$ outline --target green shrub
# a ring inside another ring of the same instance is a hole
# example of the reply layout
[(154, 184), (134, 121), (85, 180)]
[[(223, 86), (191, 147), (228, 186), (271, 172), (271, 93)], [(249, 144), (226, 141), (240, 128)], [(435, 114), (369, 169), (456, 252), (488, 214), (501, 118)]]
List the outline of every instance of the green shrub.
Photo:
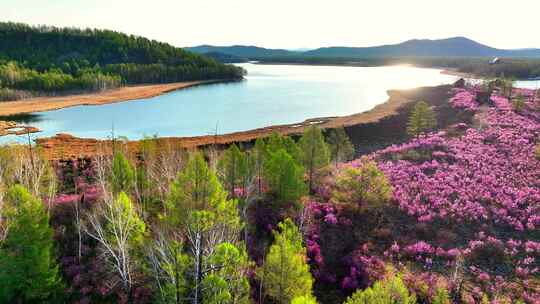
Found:
[(383, 280), (378, 281), (371, 287), (364, 290), (357, 290), (352, 296), (348, 298), (345, 304), (412, 304), (416, 303), (416, 296), (410, 293), (402, 280), (400, 275), (393, 275)]
[(388, 180), (382, 171), (377, 166), (375, 162), (362, 159), (360, 167), (356, 168), (348, 167), (342, 171), (336, 179), (336, 184), (332, 196), (335, 201), (348, 204), (355, 203), (360, 204), (360, 209), (371, 209), (380, 207), (384, 202), (389, 201), (392, 197), (392, 188)]

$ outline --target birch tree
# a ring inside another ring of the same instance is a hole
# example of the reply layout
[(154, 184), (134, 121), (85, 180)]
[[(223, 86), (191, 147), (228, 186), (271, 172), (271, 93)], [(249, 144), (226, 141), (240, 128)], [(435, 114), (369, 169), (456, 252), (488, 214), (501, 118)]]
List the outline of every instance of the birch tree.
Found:
[(109, 284), (111, 288), (119, 286), (124, 290), (130, 300), (132, 299), (132, 290), (134, 286), (140, 279), (138, 271), (141, 267), (137, 257), (140, 252), (146, 229), (145, 224), (140, 218), (136, 209), (129, 198), (124, 192), (120, 192), (115, 200), (108, 202), (103, 202), (97, 206), (93, 213), (89, 214), (85, 231), (92, 238), (98, 242), (101, 253), (100, 257), (111, 271), (111, 280)]
[(8, 185), (20, 184), (30, 191), (32, 195), (37, 196), (51, 198), (56, 192), (56, 177), (52, 168), (48, 160), (46, 160), (36, 148), (29, 144), (26, 149), (22, 146), (8, 146), (0, 148), (0, 167), (2, 167), (4, 183)]
[(155, 284), (159, 292), (159, 299), (165, 303), (181, 303), (187, 301), (187, 293), (189, 286), (186, 277), (186, 273), (190, 265), (191, 261), (190, 257), (185, 253), (183, 244), (179, 241), (171, 238), (167, 234), (160, 231), (147, 249), (147, 254), (149, 261), (152, 276), (155, 280)]

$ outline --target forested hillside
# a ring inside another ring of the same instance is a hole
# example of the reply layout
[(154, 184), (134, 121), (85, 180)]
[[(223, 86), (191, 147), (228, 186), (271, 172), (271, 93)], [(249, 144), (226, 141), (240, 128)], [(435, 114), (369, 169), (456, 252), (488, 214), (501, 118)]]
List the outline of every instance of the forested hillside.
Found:
[(21, 96), (23, 92), (54, 92), (70, 90), (89, 90), (104, 89), (125, 84), (148, 83), (159, 83), (213, 79), (237, 79), (243, 76), (243, 70), (230, 65), (225, 65), (205, 56), (192, 53), (165, 43), (107, 30), (64, 28), (45, 26), (35, 27), (18, 23), (0, 23), (0, 96), (0, 100), (7, 95), (14, 97)]

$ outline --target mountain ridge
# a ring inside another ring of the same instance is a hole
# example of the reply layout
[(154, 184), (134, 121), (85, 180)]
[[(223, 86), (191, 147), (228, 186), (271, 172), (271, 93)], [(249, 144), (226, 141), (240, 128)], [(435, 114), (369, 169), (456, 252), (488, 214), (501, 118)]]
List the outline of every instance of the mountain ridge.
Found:
[(540, 49), (535, 48), (519, 49), (501, 49), (492, 47), (462, 36), (440, 39), (412, 39), (396, 44), (388, 44), (375, 46), (361, 47), (337, 46), (323, 47), (303, 52), (283, 49), (275, 49), (241, 45), (225, 46), (202, 45), (198, 46), (184, 48), (187, 50), (198, 53), (216, 52), (251, 59), (255, 59), (273, 57), (299, 57), (352, 58), (418, 57), (540, 57)]

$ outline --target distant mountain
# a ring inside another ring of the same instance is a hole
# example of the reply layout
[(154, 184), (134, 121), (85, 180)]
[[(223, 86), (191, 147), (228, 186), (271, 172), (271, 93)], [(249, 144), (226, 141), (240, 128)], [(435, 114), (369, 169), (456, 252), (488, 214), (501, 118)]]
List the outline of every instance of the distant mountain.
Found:
[(241, 46), (219, 47), (206, 45), (185, 49), (198, 53), (216, 52), (253, 59), (261, 59), (275, 57), (296, 57), (351, 58), (374, 58), (397, 57), (540, 57), (540, 49), (520, 49), (510, 50), (493, 48), (464, 37), (455, 37), (451, 38), (435, 40), (421, 39), (409, 40), (399, 44), (385, 45), (370, 47), (327, 47), (304, 51), (292, 51), (280, 49), (268, 49), (252, 46)]
[(294, 52), (283, 49), (270, 49), (253, 46), (244, 46), (240, 45), (228, 46), (223, 46), (201, 45), (202, 46), (189, 47), (183, 48), (186, 50), (197, 53), (202, 54), (210, 53), (214, 52), (236, 56), (240, 57), (253, 59), (254, 58), (277, 57), (289, 56), (299, 54), (296, 52)]
[(240, 63), (249, 61), (249, 59), (247, 58), (229, 54), (218, 52), (209, 52), (207, 53), (202, 53), (206, 56), (212, 58), (221, 63)]
[(320, 57), (356, 57), (360, 58), (377, 57), (491, 57), (495, 56), (500, 57), (540, 57), (540, 49), (532, 49), (510, 50), (498, 49), (490, 47), (464, 37), (455, 37), (453, 38), (434, 40), (410, 40), (399, 44), (370, 47), (333, 47), (321, 48), (303, 53), (305, 56)]

